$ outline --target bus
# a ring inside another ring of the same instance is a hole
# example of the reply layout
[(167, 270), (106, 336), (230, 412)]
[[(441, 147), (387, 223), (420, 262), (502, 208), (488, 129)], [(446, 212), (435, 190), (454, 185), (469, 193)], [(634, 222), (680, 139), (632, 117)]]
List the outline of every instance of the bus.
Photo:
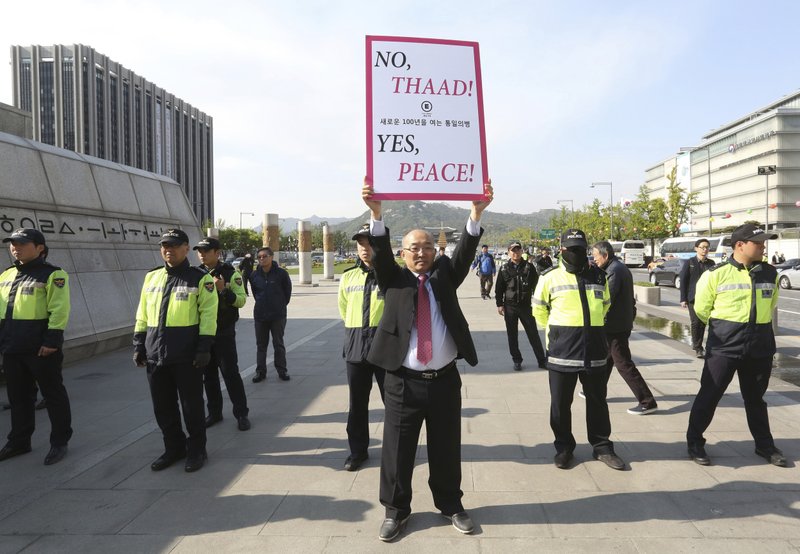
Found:
[(626, 266), (635, 267), (644, 267), (645, 247), (644, 241), (638, 240), (626, 240), (624, 241), (609, 241), (613, 248), (616, 255)]
[[(662, 258), (679, 258), (688, 259), (696, 255), (694, 248), (695, 241), (706, 237), (673, 237), (664, 240), (660, 247), (660, 254)], [(720, 263), (726, 260), (732, 253), (730, 234), (708, 238), (709, 246), (708, 258), (716, 263)]]

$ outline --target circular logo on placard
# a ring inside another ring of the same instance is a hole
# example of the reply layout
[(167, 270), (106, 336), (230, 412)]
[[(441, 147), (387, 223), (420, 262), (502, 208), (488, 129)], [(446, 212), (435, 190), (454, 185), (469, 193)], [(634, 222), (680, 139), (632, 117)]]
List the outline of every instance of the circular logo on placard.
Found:
[(433, 110), (433, 106), (431, 102), (426, 100), (422, 102), (421, 107), (421, 108), (424, 112), (429, 113)]

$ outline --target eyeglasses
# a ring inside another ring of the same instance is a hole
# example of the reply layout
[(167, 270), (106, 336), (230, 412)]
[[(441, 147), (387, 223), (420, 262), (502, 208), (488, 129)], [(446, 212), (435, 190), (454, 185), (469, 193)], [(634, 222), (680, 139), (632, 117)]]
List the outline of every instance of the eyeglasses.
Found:
[(409, 248), (403, 248), (403, 250), (410, 252), (413, 254), (417, 254), (422, 253), (429, 254), (434, 252), (435, 248), (431, 246), (417, 247), (419, 246), (413, 246)]

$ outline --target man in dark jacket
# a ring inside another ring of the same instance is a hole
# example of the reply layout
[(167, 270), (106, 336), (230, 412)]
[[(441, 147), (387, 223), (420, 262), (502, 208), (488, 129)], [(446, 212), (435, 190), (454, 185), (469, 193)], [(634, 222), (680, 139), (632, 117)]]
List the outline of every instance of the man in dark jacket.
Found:
[(220, 258), (221, 245), (218, 239), (211, 237), (202, 239), (193, 249), (198, 252), (198, 257), (201, 263), (200, 268), (212, 276), (218, 296), (217, 329), (214, 343), (211, 350), (211, 361), (204, 369), (204, 386), (206, 393), (208, 412), (205, 422), (207, 428), (223, 420), (222, 410), (223, 404), (219, 377), (221, 371), (230, 398), (233, 405), (233, 413), (240, 431), (250, 430), (251, 425), (247, 416), (249, 412), (243, 383), (239, 371), (236, 344), (236, 323), (239, 318), (239, 310), (246, 302), (242, 276), (230, 264), (222, 262)]
[(593, 245), (592, 254), (596, 265), (606, 272), (609, 289), (611, 304), (605, 318), (605, 329), (609, 347), (609, 353), (607, 361), (607, 381), (615, 366), (636, 397), (638, 405), (626, 411), (634, 415), (643, 415), (657, 411), (657, 404), (650, 390), (632, 359), (629, 344), (629, 340), (635, 316), (635, 301), (633, 293), (633, 281), (631, 272), (614, 254), (612, 245), (605, 240)]
[(537, 270), (540, 275), (549, 268), (553, 266), (553, 261), (550, 255), (550, 249), (546, 247), (541, 249), (541, 253), (536, 255), (534, 258), (534, 264)]
[(257, 343), (257, 366), (253, 382), (257, 383), (266, 379), (266, 360), (270, 334), (272, 336), (274, 352), (274, 364), (280, 379), (286, 381), (290, 379), (287, 369), (286, 352), (283, 339), (287, 318), (287, 306), (291, 297), (292, 285), (288, 273), (273, 260), (273, 250), (266, 246), (257, 251), (258, 266), (249, 277), (255, 301), (253, 316)]
[(694, 247), (697, 254), (684, 263), (679, 273), (680, 287), (680, 298), (681, 306), (689, 310), (692, 340), (692, 346), (698, 358), (702, 358), (706, 355), (702, 344), (706, 325), (696, 316), (694, 306), (696, 286), (703, 272), (713, 267), (715, 263), (707, 258), (709, 247), (709, 240), (702, 238), (696, 241)]
[(249, 278), (253, 270), (254, 265), (252, 255), (248, 252), (244, 257), (242, 261), (239, 266), (239, 270), (242, 276), (245, 295), (249, 297), (249, 292), (248, 288)]
[(538, 361), (538, 367), (546, 369), (546, 356), (538, 332), (536, 321), (532, 314), (531, 305), (531, 297), (538, 281), (538, 274), (533, 265), (522, 258), (522, 250), (521, 243), (517, 241), (512, 241), (508, 248), (509, 254), (509, 261), (502, 266), (498, 274), (495, 290), (495, 296), (498, 313), (504, 317), (510, 351), (515, 371), (521, 371), (523, 358), (519, 348), (518, 333), (518, 323), (521, 322)]

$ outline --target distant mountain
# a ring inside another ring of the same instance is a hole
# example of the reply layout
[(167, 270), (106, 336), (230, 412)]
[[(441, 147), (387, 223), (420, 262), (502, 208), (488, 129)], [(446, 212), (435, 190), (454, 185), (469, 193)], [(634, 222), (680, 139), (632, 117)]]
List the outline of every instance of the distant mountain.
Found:
[[(469, 209), (456, 207), (443, 203), (432, 203), (420, 201), (392, 201), (384, 204), (383, 216), (387, 226), (395, 237), (401, 235), (414, 228), (423, 227), (452, 227), (459, 230), (463, 228), (469, 215)], [(535, 231), (548, 227), (551, 218), (559, 212), (555, 209), (545, 209), (530, 214), (502, 213), (487, 211), (482, 215), (481, 224), (485, 228), (484, 240), (491, 244), (498, 242), (509, 232), (520, 227), (526, 227)], [(332, 220), (328, 220), (334, 230), (341, 230), (348, 234), (352, 234), (365, 222), (369, 220), (369, 211), (364, 211), (359, 217), (337, 225), (332, 225)]]

